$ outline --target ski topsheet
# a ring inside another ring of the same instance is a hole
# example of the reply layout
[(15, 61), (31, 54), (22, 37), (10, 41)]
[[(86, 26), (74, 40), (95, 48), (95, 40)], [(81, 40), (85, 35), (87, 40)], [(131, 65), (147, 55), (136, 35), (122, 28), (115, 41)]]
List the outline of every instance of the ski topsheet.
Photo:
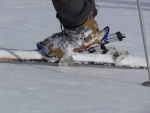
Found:
[[(129, 55), (125, 58), (119, 61), (116, 61), (115, 57), (114, 59), (114, 56), (106, 54), (92, 53), (76, 53), (72, 56), (76, 63), (82, 63), (87, 64), (91, 63), (96, 64), (108, 65), (121, 66), (127, 67), (142, 68), (147, 68), (146, 61), (144, 57), (139, 57), (129, 56)], [(0, 61), (47, 61), (40, 53), (39, 51), (35, 50), (24, 50), (8, 49), (1, 49), (0, 52)]]

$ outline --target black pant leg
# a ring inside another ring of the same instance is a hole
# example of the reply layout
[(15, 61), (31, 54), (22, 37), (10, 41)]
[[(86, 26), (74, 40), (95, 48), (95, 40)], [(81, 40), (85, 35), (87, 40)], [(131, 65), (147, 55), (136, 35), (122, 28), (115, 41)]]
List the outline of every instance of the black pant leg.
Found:
[(84, 23), (88, 18), (91, 13), (91, 8), (95, 7), (95, 1), (93, 0), (52, 0), (52, 1), (57, 13), (57, 17), (62, 24), (67, 27), (75, 27), (80, 25)]
[(90, 2), (91, 5), (92, 15), (94, 19), (97, 14), (98, 14), (95, 3), (95, 0), (86, 0)]

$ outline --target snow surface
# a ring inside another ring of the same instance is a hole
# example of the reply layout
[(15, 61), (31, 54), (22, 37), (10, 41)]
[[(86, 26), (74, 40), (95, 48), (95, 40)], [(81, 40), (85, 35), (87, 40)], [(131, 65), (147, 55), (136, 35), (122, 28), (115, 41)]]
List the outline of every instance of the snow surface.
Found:
[[(0, 62), (0, 113), (150, 113), (150, 89), (146, 87), (141, 86), (141, 83), (148, 80), (147, 70), (143, 70), (119, 68), (103, 66), (81, 66), (63, 67), (59, 67), (53, 64), (32, 62), (21, 63), (15, 62)], [(59, 23), (55, 16), (56, 13), (50, 0), (0, 0), (0, 48), (3, 49), (9, 48), (14, 49), (35, 49), (35, 43), (49, 36), (55, 32), (60, 31)], [(128, 50), (131, 55), (138, 56), (144, 56), (141, 33), (140, 28), (136, 0), (96, 0), (97, 4), (101, 6), (99, 15), (96, 18), (101, 29), (108, 25), (111, 29), (111, 32), (115, 32), (119, 30), (125, 33), (127, 37), (123, 42), (118, 42), (112, 43), (112, 45), (122, 49)], [(142, 0), (142, 7), (144, 14), (145, 27), (146, 31), (148, 46), (150, 49), (150, 24), (149, 20), (150, 16), (150, 1), (146, 0)]]

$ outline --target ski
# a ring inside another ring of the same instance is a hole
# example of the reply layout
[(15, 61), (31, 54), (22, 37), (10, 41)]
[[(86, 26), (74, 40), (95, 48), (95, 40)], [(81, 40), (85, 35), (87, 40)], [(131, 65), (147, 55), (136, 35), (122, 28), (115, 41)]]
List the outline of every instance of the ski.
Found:
[[(117, 41), (121, 41), (125, 38), (126, 38), (125, 34), (118, 32), (110, 34), (109, 33), (109, 27), (106, 27), (105, 30), (107, 30), (107, 33), (103, 39), (100, 43), (89, 48), (84, 49), (80, 50), (82, 51), (76, 52), (66, 61), (72, 63), (74, 59), (75, 64), (80, 64), (78, 65), (85, 64), (105, 65), (112, 66), (126, 67), (137, 68), (147, 68), (146, 62), (145, 58), (141, 57), (130, 56), (127, 50), (118, 50), (114, 47), (106, 47), (106, 45), (112, 42)], [(66, 63), (62, 60), (61, 62), (60, 60), (60, 57), (52, 57), (54, 56), (47, 57), (46, 55), (46, 57), (38, 50), (28, 50), (10, 49), (0, 49), (0, 61), (16, 61), (23, 62), (30, 61), (47, 62), (51, 62), (55, 63), (59, 62)]]
[[(108, 54), (92, 53), (76, 53), (72, 56), (76, 64), (92, 64), (101, 65), (116, 66), (123, 67), (140, 68), (147, 68), (146, 61), (144, 57), (137, 57), (128, 55), (126, 52), (121, 52), (117, 50), (114, 50), (117, 52), (110, 52), (111, 50), (109, 52), (112, 54)], [(13, 61), (24, 62), (28, 61), (52, 62), (56, 62), (60, 59), (56, 57), (52, 57), (48, 60), (43, 57), (39, 51), (35, 50), (26, 50), (8, 49), (1, 49), (0, 52), (0, 61)]]

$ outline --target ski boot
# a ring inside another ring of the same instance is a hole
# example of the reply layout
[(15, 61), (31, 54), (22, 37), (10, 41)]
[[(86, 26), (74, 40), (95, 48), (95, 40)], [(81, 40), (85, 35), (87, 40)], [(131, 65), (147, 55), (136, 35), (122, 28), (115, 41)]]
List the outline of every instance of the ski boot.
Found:
[[(73, 64), (73, 60), (72, 56), (74, 52), (79, 52), (92, 46), (98, 45), (98, 44), (102, 42), (102, 40), (106, 40), (105, 39), (108, 35), (109, 30), (105, 30), (109, 28), (108, 27), (103, 30), (100, 33), (97, 22), (92, 18), (90, 16), (87, 21), (82, 25), (79, 27), (70, 29), (66, 28), (61, 32), (53, 34), (53, 35), (45, 39), (44, 41), (40, 42), (37, 43), (37, 47), (40, 52), (47, 58), (52, 57), (56, 57), (61, 58), (59, 62), (59, 65), (65, 65), (65, 66), (69, 64)], [(68, 64), (66, 63), (67, 64), (63, 63), (66, 62), (64, 61), (69, 62)]]

